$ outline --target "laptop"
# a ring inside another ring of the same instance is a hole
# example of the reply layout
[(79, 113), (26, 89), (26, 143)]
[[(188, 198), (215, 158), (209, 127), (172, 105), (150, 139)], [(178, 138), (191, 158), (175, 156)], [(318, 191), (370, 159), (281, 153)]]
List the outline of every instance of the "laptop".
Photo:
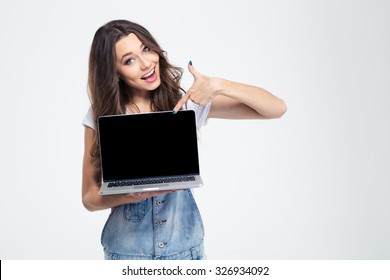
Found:
[(102, 168), (102, 182), (100, 190), (100, 194), (104, 195), (137, 192), (183, 189), (203, 186), (200, 175), (195, 114), (194, 110), (183, 110), (174, 114), (170, 111), (124, 115), (101, 116), (98, 120), (98, 126)]

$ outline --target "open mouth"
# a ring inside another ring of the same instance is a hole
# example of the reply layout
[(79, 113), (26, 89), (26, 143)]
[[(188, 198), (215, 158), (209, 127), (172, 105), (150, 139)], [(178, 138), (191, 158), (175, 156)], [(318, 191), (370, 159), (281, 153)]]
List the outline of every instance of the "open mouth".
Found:
[(155, 72), (155, 68), (153, 68), (150, 72), (145, 75), (146, 76), (141, 77), (141, 79), (146, 80), (153, 76), (153, 75)]

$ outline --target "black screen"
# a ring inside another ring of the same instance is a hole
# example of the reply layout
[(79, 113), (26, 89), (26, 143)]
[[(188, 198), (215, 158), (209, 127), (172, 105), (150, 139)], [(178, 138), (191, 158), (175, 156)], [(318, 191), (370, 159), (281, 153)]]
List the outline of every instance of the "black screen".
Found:
[(137, 179), (148, 177), (175, 176), (180, 175), (199, 174), (197, 139), (195, 121), (195, 113), (191, 110), (180, 111), (175, 114), (168, 112), (112, 116), (104, 116), (99, 118), (99, 135), (101, 154), (103, 175), (104, 181)]

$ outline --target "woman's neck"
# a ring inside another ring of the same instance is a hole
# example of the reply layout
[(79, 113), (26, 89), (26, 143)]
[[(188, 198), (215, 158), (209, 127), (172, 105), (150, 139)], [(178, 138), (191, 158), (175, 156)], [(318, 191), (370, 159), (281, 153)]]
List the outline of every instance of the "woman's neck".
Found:
[(132, 94), (131, 101), (127, 106), (128, 111), (133, 112), (131, 113), (136, 113), (141, 112), (139, 113), (151, 112), (152, 110), (152, 106), (150, 92), (146, 92), (144, 93), (138, 93)]

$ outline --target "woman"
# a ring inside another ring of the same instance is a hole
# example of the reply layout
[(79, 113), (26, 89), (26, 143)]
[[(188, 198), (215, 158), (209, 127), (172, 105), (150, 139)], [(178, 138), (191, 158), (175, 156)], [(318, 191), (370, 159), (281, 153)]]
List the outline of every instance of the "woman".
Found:
[(99, 191), (101, 179), (99, 147), (96, 129), (96, 121), (99, 116), (106, 115), (140, 113), (158, 111), (171, 111), (176, 112), (184, 106), (195, 111), (198, 128), (204, 125), (208, 118), (247, 119), (267, 119), (280, 117), (287, 111), (283, 101), (263, 89), (218, 78), (213, 78), (199, 74), (190, 61), (188, 68), (194, 78), (193, 86), (186, 92), (179, 86), (183, 70), (170, 64), (167, 60), (163, 51), (149, 32), (140, 25), (124, 20), (118, 20), (110, 22), (98, 29), (94, 37), (90, 52), (88, 85), (91, 103), (91, 107), (83, 122), (85, 129), (85, 149), (83, 163), (82, 188), (82, 201), (87, 210), (93, 211), (111, 208), (111, 213), (103, 230), (102, 241), (106, 259), (204, 259), (203, 236), (203, 226), (199, 212), (190, 190), (150, 192), (100, 196)]

